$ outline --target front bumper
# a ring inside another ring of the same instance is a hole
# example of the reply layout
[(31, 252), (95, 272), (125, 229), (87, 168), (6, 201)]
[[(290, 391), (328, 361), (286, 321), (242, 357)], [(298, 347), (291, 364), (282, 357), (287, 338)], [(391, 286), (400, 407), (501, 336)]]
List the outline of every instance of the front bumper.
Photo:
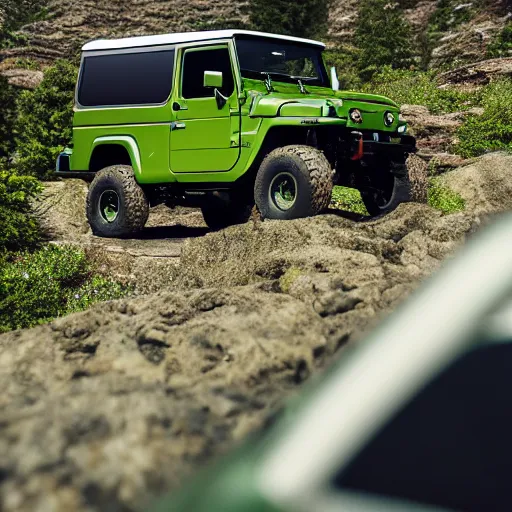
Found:
[(378, 132), (366, 133), (354, 131), (350, 133), (352, 138), (350, 146), (351, 160), (355, 161), (369, 158), (384, 157), (391, 160), (403, 159), (406, 155), (417, 152), (416, 141), (414, 137), (407, 135), (391, 135), (387, 134), (383, 137), (379, 137)]

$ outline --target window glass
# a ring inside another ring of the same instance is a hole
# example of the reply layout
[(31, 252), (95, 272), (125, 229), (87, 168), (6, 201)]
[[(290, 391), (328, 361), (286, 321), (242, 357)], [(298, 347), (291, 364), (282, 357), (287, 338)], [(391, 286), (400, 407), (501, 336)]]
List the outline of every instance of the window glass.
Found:
[(366, 447), (349, 466), (336, 476), (335, 483), (337, 487), (393, 497), (455, 510), (474, 511), (507, 511), (512, 509), (512, 498), (510, 480), (512, 473), (512, 350), (512, 343), (483, 346), (467, 354), (436, 378), (395, 417)]
[(182, 94), (183, 98), (205, 98), (214, 96), (214, 89), (204, 87), (204, 72), (209, 71), (222, 72), (223, 76), (223, 87), (219, 89), (222, 94), (227, 97), (231, 96), (234, 90), (234, 81), (229, 52), (228, 47), (215, 49), (195, 51), (187, 51), (184, 56)]
[(80, 105), (87, 106), (110, 106), (156, 104), (164, 103), (169, 97), (172, 85), (175, 50), (164, 50), (149, 52), (127, 53), (92, 56), (86, 56), (83, 61), (78, 98)]
[(321, 54), (321, 49), (317, 47), (285, 41), (246, 37), (237, 37), (235, 41), (242, 75), (244, 78), (263, 79), (265, 74), (269, 74), (272, 80), (294, 83), (300, 78), (306, 84), (329, 87), (329, 82)]

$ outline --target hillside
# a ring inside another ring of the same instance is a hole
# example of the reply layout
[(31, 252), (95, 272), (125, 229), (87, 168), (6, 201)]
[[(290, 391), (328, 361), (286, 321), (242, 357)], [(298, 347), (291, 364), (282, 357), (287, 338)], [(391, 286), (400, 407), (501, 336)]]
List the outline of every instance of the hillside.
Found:
[(119, 37), (171, 32), (214, 29), (220, 25), (227, 26), (240, 26), (248, 21), (244, 12), (245, 2), (213, 2), (209, 0), (192, 0), (188, 2), (177, 0), (84, 0), (49, 0), (47, 19), (34, 23), (23, 28), (22, 32), (28, 39), (25, 47), (4, 51), (3, 57), (30, 57), (46, 63), (60, 57), (72, 57), (85, 42), (95, 38), (110, 37)]
[[(49, 0), (45, 19), (26, 26), (19, 32), (27, 37), (25, 45), (0, 52), (0, 61), (7, 59), (0, 68), (5, 70), (12, 67), (13, 59), (29, 57), (47, 65), (59, 57), (73, 57), (84, 42), (95, 38), (129, 36), (170, 32), (242, 27), (248, 27), (247, 0), (239, 2), (217, 2), (210, 0), (193, 0), (186, 2), (175, 0)], [(416, 36), (420, 37), (433, 28), (432, 22), (442, 27), (428, 51), (432, 54), (431, 66), (435, 67), (483, 59), (488, 44), (504, 25), (507, 18), (506, 4), (499, 2), (486, 3), (481, 0), (473, 3), (459, 4), (445, 0), (441, 11), (437, 0), (414, 0), (406, 3), (405, 15), (412, 25)], [(353, 0), (339, 0), (333, 2), (330, 10), (328, 41), (331, 46), (350, 48), (357, 14), (357, 2)]]

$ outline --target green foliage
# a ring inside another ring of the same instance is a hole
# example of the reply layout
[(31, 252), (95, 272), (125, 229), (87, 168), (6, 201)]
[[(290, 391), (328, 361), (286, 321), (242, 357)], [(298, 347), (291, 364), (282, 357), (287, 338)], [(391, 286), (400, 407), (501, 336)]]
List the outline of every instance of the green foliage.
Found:
[(431, 178), (429, 182), (428, 197), (428, 204), (434, 208), (439, 210), (446, 214), (449, 214), (465, 210), (465, 200), (457, 193), (447, 187), (442, 185), (438, 178)]
[(429, 31), (432, 33), (445, 32), (450, 30), (461, 24), (470, 20), (474, 17), (475, 13), (474, 9), (472, 8), (473, 4), (468, 2), (466, 6), (458, 1), (452, 0), (439, 0), (436, 9), (429, 20)]
[(85, 309), (96, 302), (120, 298), (129, 291), (125, 288), (111, 280), (91, 275), (91, 270), (83, 252), (72, 247), (59, 247), (51, 245), (33, 253), (19, 253), (10, 261), (0, 262), (0, 332), (21, 328), (25, 328), (49, 321), (57, 317)]
[(20, 174), (36, 176), (42, 179), (46, 179), (50, 177), (53, 171), (56, 159), (62, 148), (71, 138), (74, 93), (77, 71), (74, 65), (64, 60), (58, 60), (55, 65), (47, 70), (41, 84), (33, 91), (23, 91), (17, 101), (18, 113), (15, 125), (15, 140), (17, 148), (17, 159), (14, 166)]
[(41, 65), (36, 61), (33, 60), (29, 58), (17, 58), (14, 62), (13, 64), (14, 68), (20, 69), (31, 70), (36, 70), (36, 71), (41, 69)]
[(481, 116), (470, 116), (464, 123), (458, 131), (459, 143), (455, 148), (456, 152), (465, 157), (471, 157), (498, 150), (512, 150), (512, 80), (504, 79), (488, 85), (483, 91), (482, 104), (484, 111)]
[(0, 0), (0, 19), (3, 18), (3, 22), (0, 25), (0, 48), (7, 48), (24, 45), (27, 39), (22, 35), (15, 32), (24, 25), (45, 18), (47, 14), (45, 7), (48, 2), (47, 0)]
[(300, 276), (305, 273), (298, 267), (293, 266), (288, 268), (284, 274), (280, 277), (279, 282), (282, 293), (288, 293), (290, 289), (293, 284)]
[(327, 29), (328, 15), (331, 0), (304, 0), (295, 2), (288, 0), (250, 0), (249, 7), (250, 22), (255, 30), (277, 33), (299, 37), (318, 37), (324, 35)]
[(15, 88), (9, 85), (7, 79), (0, 75), (0, 158), (6, 158), (14, 148), (13, 128), (16, 115), (16, 100), (18, 92)]
[(35, 178), (16, 175), (12, 171), (2, 170), (0, 161), (0, 256), (9, 251), (31, 248), (37, 245), (40, 238), (38, 223), (30, 214), (30, 200), (41, 190), (41, 186)]
[(371, 81), (363, 87), (363, 91), (383, 95), (389, 97), (400, 104), (415, 104), (427, 106), (432, 113), (436, 113), (462, 111), (478, 104), (481, 100), (480, 93), (474, 92), (465, 92), (448, 88), (440, 89), (437, 85), (437, 78), (435, 72), (431, 71), (427, 72), (406, 70), (394, 70), (388, 66), (374, 76)]
[(489, 57), (493, 58), (498, 57), (504, 57), (508, 56), (512, 54), (512, 22), (509, 22), (503, 29), (493, 43), (489, 45), (487, 52)]
[(333, 48), (325, 50), (324, 55), (325, 63), (328, 69), (332, 66), (336, 67), (341, 90), (355, 90), (360, 88), (361, 84), (361, 80), (359, 74), (359, 66), (358, 64), (359, 54), (358, 48), (342, 46), (341, 47)]
[(360, 74), (364, 81), (372, 77), (378, 70), (387, 65), (393, 68), (409, 68), (413, 63), (413, 54), (411, 29), (405, 18), (399, 4), (390, 2), (386, 0), (361, 0), (355, 34), (356, 45), (360, 49), (359, 64)]
[(355, 189), (339, 186), (335, 186), (333, 189), (331, 203), (331, 207), (346, 211), (365, 215), (369, 215), (361, 198), (360, 192)]

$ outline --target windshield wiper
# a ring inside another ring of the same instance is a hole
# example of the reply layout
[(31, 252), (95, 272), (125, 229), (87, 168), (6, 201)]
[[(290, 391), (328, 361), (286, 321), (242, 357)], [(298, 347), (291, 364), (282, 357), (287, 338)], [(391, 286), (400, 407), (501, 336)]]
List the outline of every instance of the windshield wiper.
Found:
[(300, 90), (303, 95), (308, 93), (304, 86), (304, 82), (313, 81), (318, 80), (318, 77), (309, 77), (295, 76), (275, 71), (258, 71), (246, 68), (242, 68), (241, 71), (252, 73), (265, 76), (264, 83), (267, 89), (268, 93), (275, 91), (272, 84), (272, 76), (285, 78), (298, 81), (298, 85)]
[(261, 74), (266, 76), (265, 81), (264, 79), (264, 84), (267, 90), (267, 93), (269, 93), (273, 91), (274, 90), (272, 84), (272, 82), (271, 73), (267, 72), (261, 72)]
[[(292, 78), (291, 76), (284, 73), (277, 72), (271, 71), (260, 71), (259, 74), (263, 75), (266, 77), (264, 81), (268, 93), (269, 93), (275, 90), (274, 89), (272, 85), (272, 75), (279, 77)], [(250, 71), (252, 70), (247, 70)]]
[(302, 94), (308, 94), (308, 92), (305, 88), (303, 82), (305, 82), (317, 80), (317, 77), (312, 77), (294, 76), (290, 76), (291, 79), (297, 80), (299, 89)]

